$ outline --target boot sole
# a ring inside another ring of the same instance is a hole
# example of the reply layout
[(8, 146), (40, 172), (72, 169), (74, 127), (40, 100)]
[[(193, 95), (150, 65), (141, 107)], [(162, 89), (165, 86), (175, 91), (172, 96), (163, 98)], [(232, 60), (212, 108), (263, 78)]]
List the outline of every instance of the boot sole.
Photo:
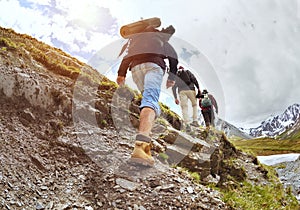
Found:
[(131, 157), (128, 162), (129, 163), (135, 165), (136, 165), (136, 164), (145, 166), (152, 167), (154, 166), (154, 163), (152, 163), (146, 160), (139, 158), (133, 158)]

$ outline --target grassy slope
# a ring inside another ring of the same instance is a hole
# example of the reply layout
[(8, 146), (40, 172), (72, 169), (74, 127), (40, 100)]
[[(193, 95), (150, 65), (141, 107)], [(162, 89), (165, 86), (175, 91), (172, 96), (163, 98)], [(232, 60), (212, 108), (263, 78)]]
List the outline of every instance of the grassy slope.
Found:
[(289, 139), (293, 140), (300, 139), (300, 130), (298, 129), (290, 133), (291, 132), (287, 131), (278, 136), (278, 139)]
[(280, 210), (278, 209), (293, 210), (299, 210), (299, 205), (297, 200), (292, 194), (290, 189), (284, 189), (282, 185), (276, 183), (269, 185), (253, 185), (244, 181), (239, 187), (222, 192), (223, 196), (224, 196), (224, 200), (228, 205), (234, 209), (257, 210), (268, 210), (273, 209)]
[(255, 155), (270, 155), (275, 154), (296, 153), (300, 153), (300, 138), (294, 139), (279, 140), (271, 138), (259, 138), (255, 139), (248, 140), (240, 139), (231, 139), (231, 142), (239, 149), (253, 153)]

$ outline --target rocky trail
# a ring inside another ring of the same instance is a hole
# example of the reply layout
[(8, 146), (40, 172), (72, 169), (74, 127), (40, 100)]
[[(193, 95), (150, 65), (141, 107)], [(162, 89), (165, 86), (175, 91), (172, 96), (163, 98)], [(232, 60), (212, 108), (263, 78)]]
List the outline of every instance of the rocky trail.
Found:
[[(104, 128), (82, 121), (75, 123), (63, 117), (59, 117), (52, 112), (32, 106), (24, 99), (13, 100), (6, 97), (2, 92), (0, 113), (1, 117), (0, 130), (1, 137), (0, 158), (2, 169), (0, 175), (1, 200), (0, 204), (1, 208), (12, 209), (227, 209), (226, 205), (222, 202), (220, 193), (196, 182), (186, 171), (175, 168), (161, 159), (158, 152), (154, 152), (156, 163), (154, 168), (142, 168), (128, 164), (127, 160), (133, 147), (132, 133), (129, 128), (119, 132), (113, 127), (108, 126)], [(256, 180), (261, 175), (260, 166), (253, 164), (251, 157), (248, 163)], [(179, 134), (188, 139), (194, 139), (175, 130), (169, 131), (166, 127), (164, 132), (171, 132), (164, 137), (169, 141), (174, 140), (173, 134)], [(207, 169), (199, 171), (210, 177), (210, 181), (215, 181), (211, 175), (210, 166), (211, 157), (207, 156), (205, 163)], [(183, 158), (183, 165), (189, 167), (195, 167), (195, 163), (191, 163), (192, 157)], [(167, 150), (171, 156), (174, 152), (171, 147)], [(156, 125), (156, 129), (162, 129), (162, 125)], [(236, 174), (240, 173), (238, 164)], [(209, 145), (202, 141), (200, 145)], [(176, 146), (182, 143), (182, 138)], [(178, 157), (178, 153), (173, 157)]]
[[(130, 156), (130, 151), (116, 132), (109, 129), (102, 129), (83, 124), (81, 130), (75, 129), (73, 125), (59, 127), (62, 122), (50, 112), (29, 107), (22, 101), (11, 101), (1, 94), (1, 117), (0, 132), (1, 136), (0, 159), (2, 167), (0, 177), (1, 199), (0, 203), (1, 209), (117, 209), (153, 209), (184, 209), (188, 208), (219, 209), (224, 209), (225, 205), (221, 200), (218, 192), (194, 183), (188, 175), (157, 161), (155, 168), (144, 168), (128, 165), (126, 159)], [(62, 133), (57, 136), (58, 129)]]

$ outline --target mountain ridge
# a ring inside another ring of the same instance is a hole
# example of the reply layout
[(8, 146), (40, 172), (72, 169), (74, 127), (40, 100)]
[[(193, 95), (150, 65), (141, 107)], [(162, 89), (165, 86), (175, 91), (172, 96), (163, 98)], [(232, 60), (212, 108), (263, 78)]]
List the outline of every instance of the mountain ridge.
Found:
[(255, 128), (241, 129), (245, 132), (254, 137), (276, 137), (292, 128), (297, 122), (300, 118), (300, 104), (296, 103), (292, 105), (288, 106), (286, 110), (281, 114), (275, 116), (271, 116), (266, 119), (266, 120), (262, 121), (260, 125)]

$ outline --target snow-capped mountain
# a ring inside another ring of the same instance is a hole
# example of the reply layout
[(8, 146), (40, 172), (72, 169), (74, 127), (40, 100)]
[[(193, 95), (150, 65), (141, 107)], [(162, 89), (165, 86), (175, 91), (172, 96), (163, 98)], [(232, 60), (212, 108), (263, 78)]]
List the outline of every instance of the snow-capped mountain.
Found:
[(298, 138), (300, 135), (300, 117), (299, 117), (297, 122), (290, 128), (285, 132), (279, 136), (279, 139), (289, 139)]
[(298, 120), (300, 117), (300, 104), (294, 104), (290, 106), (281, 114), (276, 116), (274, 116), (270, 117), (261, 123), (261, 125), (255, 128), (253, 128), (247, 129), (249, 134), (250, 135), (254, 137), (274, 137), (279, 135), (286, 131), (286, 130), (291, 128)]

